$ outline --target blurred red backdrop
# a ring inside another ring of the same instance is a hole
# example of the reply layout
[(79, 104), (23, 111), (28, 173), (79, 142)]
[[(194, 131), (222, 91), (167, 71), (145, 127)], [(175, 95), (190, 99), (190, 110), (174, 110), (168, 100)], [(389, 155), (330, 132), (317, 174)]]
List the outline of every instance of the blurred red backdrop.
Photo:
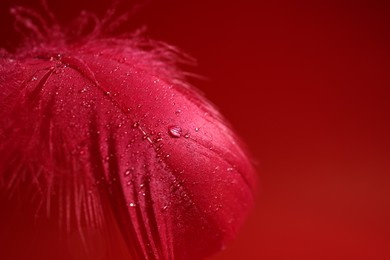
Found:
[[(163, 1), (149, 1), (121, 30), (130, 30), (146, 24), (150, 37), (176, 45), (197, 58), (199, 66), (195, 71), (206, 76), (209, 80), (196, 82), (197, 86), (216, 104), (248, 145), (259, 170), (260, 187), (256, 207), (239, 236), (225, 251), (211, 259), (217, 260), (240, 259), (390, 259), (390, 124), (389, 120), (390, 56), (389, 47), (390, 5), (384, 1), (269, 1), (254, 0), (232, 1), (167, 0)], [(111, 1), (74, 0), (52, 1), (48, 3), (63, 22), (72, 19), (83, 8), (102, 14)], [(7, 12), (9, 5), (17, 3), (35, 5), (39, 1), (6, 0), (1, 3), (1, 35), (7, 35), (1, 40), (2, 46), (12, 46), (16, 39), (11, 33), (11, 19)], [(131, 0), (122, 7), (131, 6)]]

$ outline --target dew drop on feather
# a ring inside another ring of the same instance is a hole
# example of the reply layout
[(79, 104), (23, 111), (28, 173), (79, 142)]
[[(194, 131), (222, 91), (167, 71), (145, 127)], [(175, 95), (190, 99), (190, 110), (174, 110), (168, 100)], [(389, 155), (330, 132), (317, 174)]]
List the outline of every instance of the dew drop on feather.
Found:
[(169, 135), (172, 137), (177, 138), (181, 137), (182, 133), (182, 131), (181, 127), (180, 127), (176, 125), (172, 126), (169, 126), (168, 129)]

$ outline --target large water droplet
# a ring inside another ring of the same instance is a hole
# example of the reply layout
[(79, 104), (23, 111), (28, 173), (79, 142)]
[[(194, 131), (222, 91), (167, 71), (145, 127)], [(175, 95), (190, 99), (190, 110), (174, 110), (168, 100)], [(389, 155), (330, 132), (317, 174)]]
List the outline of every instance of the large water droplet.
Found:
[(168, 129), (169, 134), (171, 137), (178, 138), (182, 135), (182, 131), (181, 127), (180, 127), (176, 125), (172, 126), (169, 126)]

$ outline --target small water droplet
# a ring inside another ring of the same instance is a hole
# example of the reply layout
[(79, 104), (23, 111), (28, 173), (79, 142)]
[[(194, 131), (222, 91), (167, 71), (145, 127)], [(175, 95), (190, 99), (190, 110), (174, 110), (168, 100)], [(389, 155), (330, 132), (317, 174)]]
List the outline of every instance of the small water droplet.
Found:
[(195, 128), (195, 131), (198, 132), (199, 130), (199, 128)]
[(163, 145), (161, 143), (160, 145), (156, 147), (156, 151), (162, 150), (161, 149)]
[(139, 125), (138, 121), (137, 123), (136, 121), (132, 126), (133, 128), (137, 128)]
[(190, 136), (190, 134), (188, 133), (184, 135), (185, 138), (189, 138)]
[(235, 169), (233, 168), (229, 167), (231, 168), (227, 168), (228, 173), (229, 172), (231, 172)]
[(180, 127), (176, 125), (174, 126), (169, 126), (168, 129), (170, 136), (175, 138), (179, 138), (181, 136), (182, 132), (182, 131), (181, 127)]
[(131, 169), (127, 169), (124, 174), (125, 176), (129, 176), (131, 171), (129, 170)]
[(131, 207), (136, 207), (136, 204), (132, 202), (128, 205)]

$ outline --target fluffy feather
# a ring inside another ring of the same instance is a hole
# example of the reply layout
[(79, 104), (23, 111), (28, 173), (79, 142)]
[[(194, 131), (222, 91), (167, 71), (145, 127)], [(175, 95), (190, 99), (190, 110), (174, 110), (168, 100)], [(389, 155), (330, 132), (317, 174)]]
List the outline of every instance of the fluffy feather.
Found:
[(240, 142), (216, 109), (201, 95), (185, 82), (185, 74), (178, 69), (177, 63), (187, 59), (173, 47), (163, 43), (149, 40), (136, 33), (131, 38), (101, 38), (98, 33), (101, 29), (94, 30), (85, 38), (69, 40), (57, 25), (50, 29), (51, 35), (47, 35), (48, 28), (43, 19), (32, 11), (24, 9), (14, 9), (19, 25), (24, 25), (35, 37), (15, 54), (3, 53), (0, 62), (0, 173), (2, 188), (13, 195), (28, 187), (41, 197), (41, 208), (46, 208), (48, 213), (57, 215), (61, 225), (69, 229), (74, 224), (84, 238), (83, 227), (100, 228), (106, 224), (108, 211), (112, 211), (132, 255), (137, 259), (200, 259), (220, 249), (235, 236), (253, 201), (254, 171)]

